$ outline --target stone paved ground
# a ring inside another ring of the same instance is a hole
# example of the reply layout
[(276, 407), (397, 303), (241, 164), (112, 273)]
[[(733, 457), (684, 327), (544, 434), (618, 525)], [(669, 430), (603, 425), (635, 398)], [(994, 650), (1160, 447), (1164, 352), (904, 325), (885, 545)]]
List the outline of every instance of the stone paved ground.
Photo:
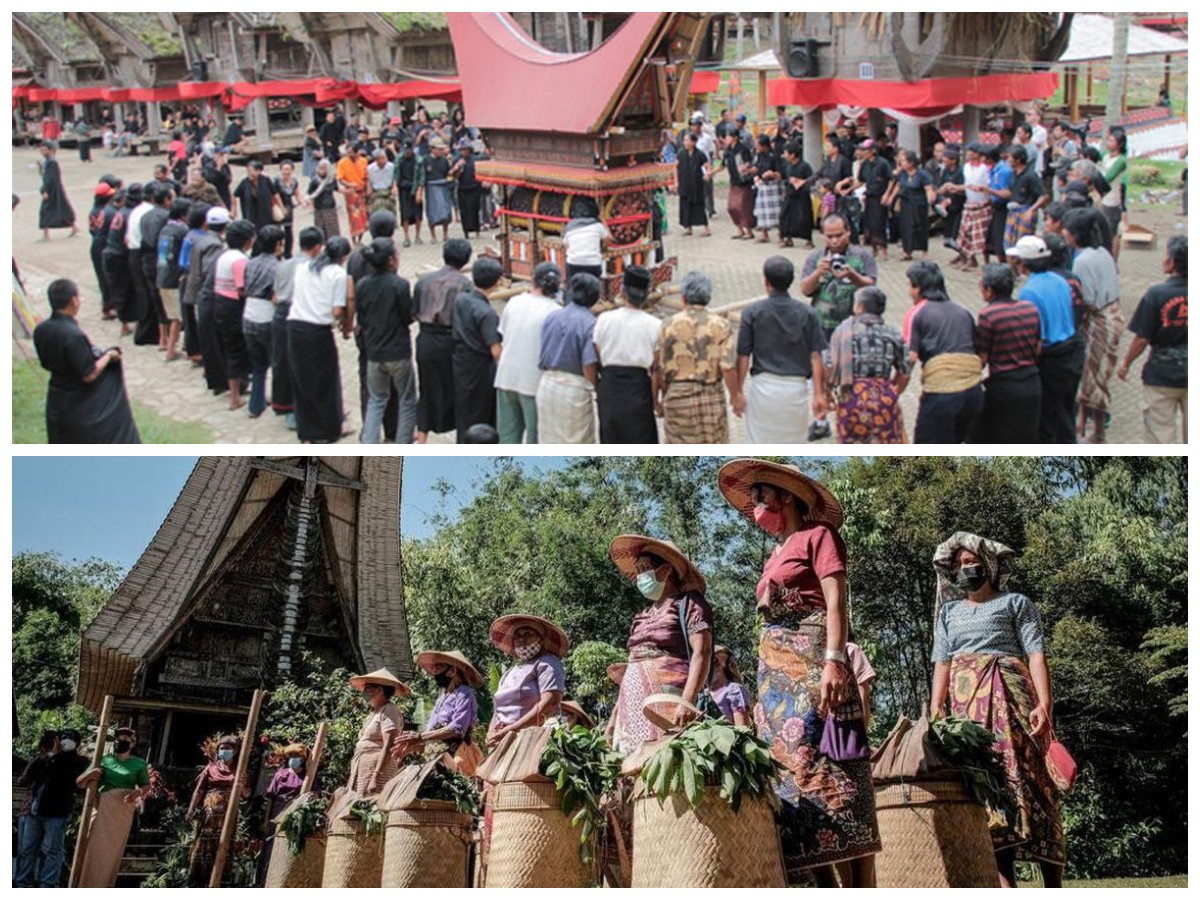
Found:
[[(54, 232), (50, 243), (41, 243), (36, 228), (40, 180), (36, 169), (37, 151), (16, 147), (13, 152), (13, 190), (22, 200), (13, 217), (13, 253), (21, 266), (38, 312), (44, 311), (45, 286), (54, 278), (66, 275), (78, 279), (84, 294), (83, 328), (99, 345), (126, 345), (125, 369), (129, 393), (162, 414), (182, 420), (198, 420), (211, 428), (218, 442), (248, 444), (294, 442), (295, 435), (284, 427), (282, 419), (269, 413), (254, 421), (244, 411), (229, 412), (225, 401), (206, 392), (200, 372), (183, 359), (169, 364), (151, 347), (134, 347), (129, 339), (119, 338), (119, 325), (102, 321), (86, 235), (70, 240), (64, 231)], [(685, 237), (674, 227), (666, 238), (668, 255), (679, 256), (680, 274), (696, 267), (708, 273), (715, 283), (713, 309), (762, 294), (761, 264), (771, 253), (785, 252), (800, 266), (806, 252), (800, 247), (780, 252), (775, 246), (732, 241), (728, 217), (719, 213), (712, 238)], [(1160, 264), (1164, 243), (1184, 221), (1173, 209), (1158, 209), (1136, 214), (1136, 220), (1159, 233), (1159, 248), (1153, 251), (1128, 251), (1122, 254), (1122, 307), (1128, 319), (1147, 285), (1161, 278)], [(130, 182), (148, 177), (153, 163), (146, 158), (107, 159), (101, 151), (92, 165), (81, 164), (73, 151), (62, 151), (60, 158), (70, 198), (83, 224), (90, 202), (92, 188), (101, 173), (111, 171)], [(1141, 442), (1140, 384), (1113, 379), (1112, 443)], [(886, 319), (897, 326), (909, 304), (903, 267), (894, 248), (891, 261), (881, 264), (880, 284), (890, 298)], [(356, 353), (352, 342), (340, 342), (344, 390), (352, 426), (359, 427)], [(410, 277), (440, 263), (440, 248), (428, 243), (402, 251), (401, 274)], [(946, 269), (951, 296), (974, 313), (981, 308), (976, 277)], [(915, 415), (918, 383), (915, 379), (901, 400), (910, 434)], [(744, 424), (731, 414), (731, 442), (744, 442)], [(935, 236), (930, 258), (945, 263), (951, 256)], [(487, 234), (473, 242), (478, 250), (494, 240)], [(299, 226), (310, 224), (311, 213), (299, 213)], [(1122, 356), (1128, 346), (1129, 334), (1122, 337)], [(453, 440), (452, 435), (430, 438), (439, 442)], [(723, 208), (723, 194), (718, 188), (718, 211)]]

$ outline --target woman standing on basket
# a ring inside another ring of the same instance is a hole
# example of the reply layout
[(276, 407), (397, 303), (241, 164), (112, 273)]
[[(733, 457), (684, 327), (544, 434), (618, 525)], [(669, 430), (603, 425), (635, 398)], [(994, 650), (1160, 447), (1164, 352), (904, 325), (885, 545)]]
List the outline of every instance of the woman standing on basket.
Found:
[(392, 698), (398, 693), (402, 696), (410, 693), (410, 688), (384, 668), (368, 674), (350, 678), (351, 686), (365, 695), (369, 711), (358, 738), (351, 764), (347, 787), (361, 797), (369, 797), (377, 794), (398, 771), (398, 766), (390, 751), (394, 743), (403, 731), (403, 716), (392, 702)]
[(932, 562), (939, 581), (933, 650), (934, 669), (930, 716), (943, 716), (948, 698), (952, 714), (966, 717), (996, 732), (996, 749), (1004, 762), (1008, 785), (1017, 803), (1016, 822), (1006, 822), (994, 814), (990, 815), (993, 841), (1002, 887), (1016, 887), (1016, 860), (1038, 862), (1046, 887), (1061, 887), (1065, 860), (1064, 838), (1057, 791), (1047, 769), (1039, 739), (1051, 736), (1053, 703), (1040, 614), (1028, 597), (1005, 589), (1015, 552), (1003, 545), (967, 532), (958, 532), (936, 549)]
[[(846, 549), (837, 531), (844, 517), (841, 505), (829, 490), (793, 466), (743, 458), (724, 465), (718, 476), (721, 491), (736, 510), (780, 541), (766, 563), (757, 588), (758, 610), (765, 621), (759, 644), (758, 699), (754, 709), (755, 728), (783, 769), (774, 788), (781, 801), (781, 839), (789, 883), (798, 883), (810, 868), (822, 887), (837, 884), (833, 865), (851, 860), (854, 887), (874, 886), (874, 855), (881, 850), (861, 704), (847, 658)], [(832, 715), (843, 736), (844, 760), (835, 760), (819, 751), (826, 717)]]

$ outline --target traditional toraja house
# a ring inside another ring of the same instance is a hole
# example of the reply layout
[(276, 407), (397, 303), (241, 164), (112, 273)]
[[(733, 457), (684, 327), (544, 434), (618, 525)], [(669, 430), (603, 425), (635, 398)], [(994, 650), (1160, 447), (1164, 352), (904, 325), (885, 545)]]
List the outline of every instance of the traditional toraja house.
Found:
[(561, 54), (536, 43), (507, 12), (446, 14), (457, 57), (464, 104), (472, 124), (485, 131), (498, 159), (477, 164), (480, 179), (500, 186), (501, 254), (507, 276), (527, 277), (537, 263), (547, 258), (562, 263), (560, 235), (580, 198), (594, 198), (614, 238), (607, 251), (605, 295), (611, 299), (618, 292), (623, 266), (636, 263), (651, 267), (656, 285), (672, 278), (673, 261), (655, 261), (662, 242), (655, 239), (652, 213), (655, 191), (673, 183), (675, 167), (656, 163), (662, 129), (684, 120), (693, 67), (707, 36), (708, 14), (672, 13), (633, 13), (623, 20), (596, 50)]
[(152, 542), (82, 636), (77, 702), (98, 711), (106, 695), (114, 695), (117, 720), (136, 724), (145, 758), (181, 781), (194, 772), (198, 742), (215, 731), (239, 727), (254, 690), (303, 676), (308, 666), (324, 671), (341, 665), (362, 672), (385, 666), (403, 678), (413, 671), (404, 607), (400, 562), (399, 517), (402, 459), (395, 457), (201, 457)]

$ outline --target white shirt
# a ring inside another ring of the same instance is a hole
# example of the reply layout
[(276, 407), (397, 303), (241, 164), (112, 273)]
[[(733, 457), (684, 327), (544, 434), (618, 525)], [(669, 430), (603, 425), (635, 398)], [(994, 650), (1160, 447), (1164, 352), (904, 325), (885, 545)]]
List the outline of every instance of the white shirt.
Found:
[(335, 322), (333, 309), (346, 307), (348, 277), (345, 269), (341, 265), (329, 264), (318, 274), (313, 272), (311, 265), (301, 265), (297, 268), (288, 320), (320, 325), (331, 325)]
[(566, 264), (578, 266), (597, 266), (602, 264), (601, 241), (610, 236), (607, 228), (601, 221), (596, 223), (571, 229), (569, 233), (564, 233), (563, 244), (566, 254)]
[(147, 212), (153, 208), (153, 204), (147, 201), (143, 201), (132, 210), (129, 216), (125, 240), (128, 249), (140, 249), (142, 241), (141, 226), (142, 219)]
[(541, 374), (539, 367), (541, 330), (546, 316), (560, 308), (554, 299), (528, 292), (511, 298), (500, 315), (499, 328), (502, 339), (502, 350), (498, 361), (494, 385), (498, 389), (508, 390), (527, 396), (535, 396)]
[(1039, 124), (1033, 126), (1032, 131), (1031, 143), (1032, 149), (1037, 153), (1037, 162), (1036, 169), (1039, 174), (1044, 174), (1044, 153), (1047, 145), (1048, 135), (1046, 128)]
[(648, 313), (630, 306), (622, 306), (604, 313), (597, 318), (593, 338), (598, 350), (601, 366), (627, 366), (648, 369), (654, 364), (660, 343), (662, 323), (658, 318)]
[(964, 183), (966, 189), (966, 203), (980, 203), (988, 201), (988, 194), (977, 188), (988, 185), (989, 175), (987, 166), (981, 163), (977, 165), (967, 163), (963, 165)]
[(703, 130), (696, 140), (696, 148), (705, 154), (711, 165), (716, 154), (716, 145), (714, 136), (708, 132)]

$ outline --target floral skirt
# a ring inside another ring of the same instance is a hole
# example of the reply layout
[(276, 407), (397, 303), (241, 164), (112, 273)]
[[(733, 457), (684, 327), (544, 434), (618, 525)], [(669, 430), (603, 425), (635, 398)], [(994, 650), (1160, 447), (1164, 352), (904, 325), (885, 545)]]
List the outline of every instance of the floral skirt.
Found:
[(900, 444), (906, 442), (902, 415), (895, 387), (890, 380), (882, 378), (856, 378), (848, 388), (840, 392), (837, 413), (837, 436), (839, 444)]
[(1027, 664), (1018, 658), (976, 654), (957, 654), (951, 661), (950, 684), (950, 706), (953, 713), (970, 719), (994, 732), (996, 736), (995, 748), (1002, 758), (1009, 787), (1016, 802), (1016, 822), (1008, 821), (996, 811), (990, 816), (993, 844), (998, 849), (1015, 848), (1017, 858), (1062, 865), (1065, 860), (1065, 847), (1057, 790), (1045, 766), (1043, 750), (1026, 730), (1029, 715), (1036, 704), (1036, 693)]
[(613, 738), (613, 747), (624, 756), (631, 756), (647, 741), (662, 737), (662, 731), (648, 720), (642, 712), (642, 706), (646, 698), (653, 694), (664, 693), (681, 694), (686, 683), (689, 667), (687, 660), (668, 655), (629, 661), (620, 688), (615, 712), (616, 722)]
[[(797, 622), (768, 622), (763, 629), (759, 644), (758, 698), (753, 714), (758, 735), (770, 745), (772, 754), (782, 767), (780, 777), (773, 787), (781, 802), (779, 817), (781, 841), (789, 884), (801, 884), (805, 869), (874, 854), (881, 850), (869, 760), (836, 763), (819, 753), (824, 722), (817, 713), (826, 642), (826, 615), (819, 611)], [(858, 704), (856, 692), (851, 703)]]

